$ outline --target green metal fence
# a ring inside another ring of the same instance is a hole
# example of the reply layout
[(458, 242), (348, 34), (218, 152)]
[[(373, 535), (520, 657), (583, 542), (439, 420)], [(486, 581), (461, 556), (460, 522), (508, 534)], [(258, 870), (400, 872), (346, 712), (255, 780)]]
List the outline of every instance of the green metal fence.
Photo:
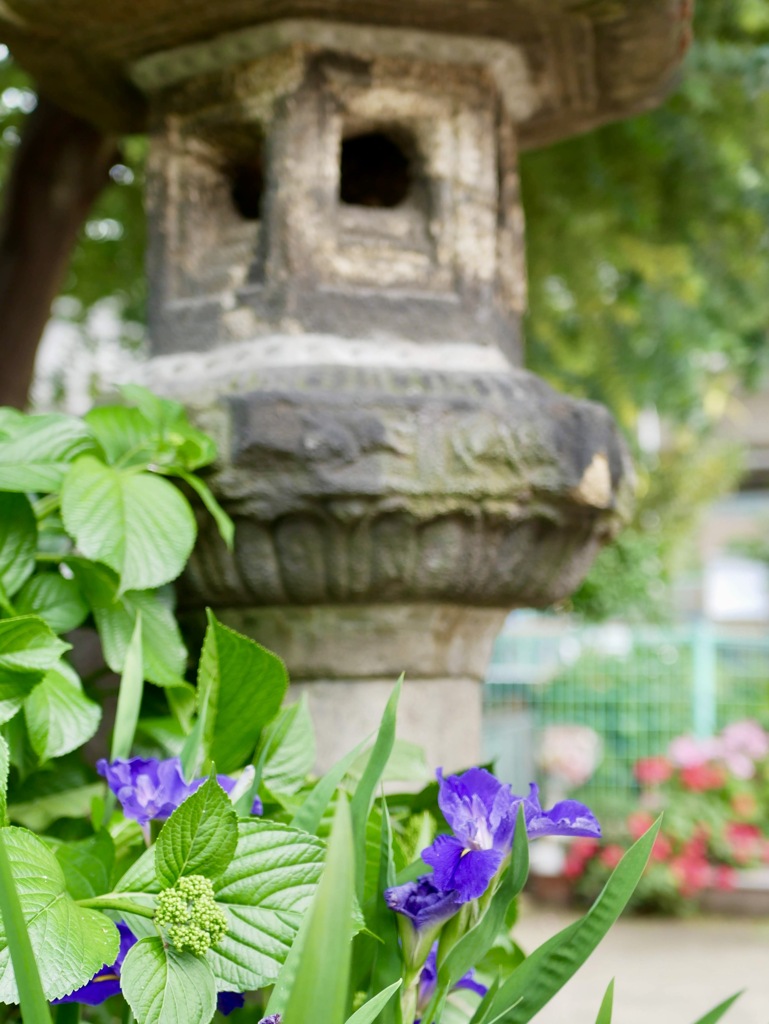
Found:
[(631, 770), (636, 759), (665, 752), (671, 739), (683, 733), (709, 736), (730, 722), (752, 716), (769, 728), (769, 638), (716, 631), (706, 623), (667, 628), (618, 626), (580, 627), (556, 617), (512, 617), (496, 643), (484, 693), (484, 740), (486, 758), (496, 761), (498, 772), (519, 791), (532, 778), (543, 781), (536, 759), (544, 731), (548, 725), (574, 724), (591, 726), (603, 740), (603, 757), (591, 781), (574, 793), (607, 813), (627, 807), (636, 789)]

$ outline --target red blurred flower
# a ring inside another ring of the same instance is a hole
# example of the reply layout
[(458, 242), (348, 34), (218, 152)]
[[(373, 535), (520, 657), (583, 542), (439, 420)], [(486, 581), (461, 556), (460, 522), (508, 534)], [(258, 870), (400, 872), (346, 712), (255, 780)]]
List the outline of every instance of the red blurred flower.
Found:
[(713, 876), (713, 870), (708, 862), (700, 857), (683, 854), (670, 861), (670, 867), (680, 891), (684, 897), (691, 897), (711, 883)]
[(725, 838), (730, 850), (731, 855), (738, 864), (745, 865), (753, 861), (759, 860), (764, 852), (764, 841), (758, 826), (742, 823), (728, 823), (725, 830)]
[(701, 792), (721, 788), (726, 782), (727, 777), (723, 766), (706, 762), (705, 764), (685, 767), (680, 770), (680, 777), (682, 785), (690, 791)]
[(672, 845), (668, 837), (661, 833), (659, 833), (653, 845), (650, 857), (653, 861), (664, 862), (670, 858), (672, 851)]
[(597, 852), (600, 848), (599, 840), (588, 838), (578, 838), (569, 844), (564, 867), (564, 876), (570, 879), (577, 879), (583, 874), (586, 864)]
[(618, 865), (625, 852), (622, 846), (615, 844), (610, 844), (603, 848), (600, 853), (599, 858), (602, 864), (612, 870)]
[(736, 872), (732, 867), (725, 865), (718, 865), (713, 868), (712, 884), (718, 889), (724, 891), (729, 891), (734, 889), (736, 884)]
[(643, 785), (658, 785), (668, 780), (673, 772), (673, 768), (669, 760), (663, 756), (657, 756), (638, 760), (634, 767), (634, 774), (639, 783)]

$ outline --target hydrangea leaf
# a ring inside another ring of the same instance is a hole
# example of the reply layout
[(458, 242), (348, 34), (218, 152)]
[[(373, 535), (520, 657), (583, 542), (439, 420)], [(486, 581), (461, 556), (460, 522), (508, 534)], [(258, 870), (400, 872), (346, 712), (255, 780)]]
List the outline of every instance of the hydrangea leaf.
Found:
[(49, 671), (24, 701), (24, 714), (31, 745), (41, 762), (56, 758), (77, 749), (94, 735), (101, 720), (101, 706), (84, 695), (78, 675), (65, 663), (61, 662), (55, 669)]
[(160, 936), (142, 938), (129, 951), (121, 969), (121, 985), (123, 993), (136, 1019), (139, 1024), (208, 1024), (216, 1011), (216, 987), (213, 973), (207, 960), (188, 953), (180, 953), (170, 946), (166, 948)]
[(112, 568), (120, 577), (120, 591), (142, 590), (160, 586), (179, 576), (192, 550), (196, 533), (195, 520), (189, 504), (178, 489), (160, 477), (131, 468), (119, 468), (108, 466), (92, 456), (83, 456), (73, 464), (64, 482), (61, 498), (62, 517), (66, 528), (83, 554)]
[(54, 852), (64, 874), (67, 890), (75, 900), (88, 899), (109, 892), (111, 879), (115, 860), (115, 844), (109, 832), (102, 828), (94, 835), (82, 840), (63, 843), (55, 848)]
[(249, 761), (257, 744), (262, 728), (276, 717), (289, 684), (285, 666), (281, 659), (254, 641), (223, 625), (210, 613), (198, 673), (198, 680), (205, 752), (223, 773), (236, 771)]
[(82, 559), (70, 558), (68, 562), (93, 611), (105, 659), (109, 667), (118, 674), (123, 672), (138, 613), (142, 615), (142, 663), (145, 678), (159, 686), (174, 687), (182, 685), (187, 653), (172, 608), (153, 591), (130, 591), (118, 594), (118, 577), (106, 566), (94, 565)]
[(226, 909), (228, 920), (228, 934), (207, 954), (216, 975), (219, 991), (242, 991), (264, 987), (276, 979), (319, 881), (324, 857), (324, 844), (316, 838), (275, 822), (241, 821), (235, 855), (226, 871), (214, 884), (217, 903)]
[(10, 761), (8, 744), (4, 738), (0, 735), (0, 827), (4, 827), (7, 823), (7, 786)]
[(17, 700), (26, 696), (60, 660), (61, 656), (71, 646), (56, 637), (47, 625), (38, 616), (20, 616), (15, 618), (0, 621), (0, 702)]
[(201, 875), (214, 880), (227, 868), (235, 852), (238, 834), (237, 816), (228, 796), (216, 780), (215, 775), (211, 777), (176, 809), (162, 828), (155, 847), (155, 864), (157, 877), (163, 887), (173, 886), (181, 876)]
[(315, 734), (305, 694), (300, 701), (281, 710), (276, 718), (262, 731), (255, 759), (257, 764), (263, 757), (262, 780), (270, 792), (277, 795), (297, 793), (314, 767), (316, 755)]
[(93, 450), (94, 444), (86, 425), (80, 419), (58, 414), (50, 414), (3, 421), (6, 437), (0, 439), (0, 490), (16, 492), (50, 492), (59, 490), (73, 460)]
[(14, 600), (14, 606), (19, 614), (36, 614), (46, 622), (55, 633), (60, 634), (65, 633), (80, 626), (88, 616), (89, 608), (75, 579), (67, 579), (57, 572), (44, 572), (32, 576), (23, 586)]
[(30, 503), (25, 495), (16, 493), (0, 493), (0, 584), (8, 597), (12, 597), (34, 571), (37, 542), (37, 528), (35, 516)]
[[(59, 998), (82, 986), (106, 963), (112, 963), (116, 958), (119, 946), (119, 934), (114, 924), (101, 912), (79, 907), (67, 892), (63, 872), (53, 853), (32, 833), (18, 827), (7, 827), (3, 832), (6, 850), (24, 918), (38, 966), (45, 995), (48, 1000)], [(11, 963), (5, 931), (0, 920), (0, 1003), (18, 1003), (18, 991)]]

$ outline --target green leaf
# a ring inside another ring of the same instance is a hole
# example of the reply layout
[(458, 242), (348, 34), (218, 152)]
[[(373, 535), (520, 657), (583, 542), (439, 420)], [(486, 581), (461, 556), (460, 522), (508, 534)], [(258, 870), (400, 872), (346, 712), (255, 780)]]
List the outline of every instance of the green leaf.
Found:
[(372, 1024), (377, 1018), (382, 1010), (402, 984), (402, 980), (400, 979), (375, 995), (365, 1003), (354, 1013), (347, 1020), (346, 1024)]
[(365, 739), (334, 765), (328, 771), (318, 782), (295, 814), (290, 823), (294, 827), (309, 833), (316, 834), (325, 811), (329, 805), (342, 780), (363, 749), (369, 741)]
[(6, 829), (2, 828), (0, 832), (0, 918), (6, 939), (14, 975), (17, 981), (22, 1017), (28, 1024), (50, 1024), (50, 1015), (28, 930), (22, 909), (5, 843)]
[(242, 991), (263, 987), (275, 981), (317, 887), (324, 855), (324, 844), (315, 838), (274, 822), (248, 820), (239, 822), (239, 836), (234, 858), (224, 873), (214, 883), (217, 902), (226, 909), (228, 920), (227, 936), (208, 954), (216, 975), (219, 990)]
[(232, 552), (234, 545), (234, 538), (235, 528), (232, 520), (219, 503), (206, 483), (198, 477), (181, 469), (172, 468), (169, 473), (182, 479), (198, 496), (206, 509), (212, 517), (223, 540), (228, 550)]
[(368, 759), (365, 769), (352, 798), (350, 809), (354, 844), (356, 852), (355, 876), (357, 897), (362, 900), (365, 881), (366, 845), (366, 825), (376, 789), (392, 752), (395, 738), (397, 708), (404, 676), (400, 677), (385, 707), (377, 737)]
[(183, 802), (174, 812), (162, 828), (155, 847), (155, 862), (157, 877), (163, 887), (171, 887), (182, 876), (197, 874), (213, 879), (222, 874), (232, 860), (236, 848), (238, 832), (237, 816), (228, 796), (212, 774), (209, 779)]
[(58, 490), (73, 460), (93, 449), (93, 441), (84, 423), (74, 417), (52, 414), (25, 417), (11, 425), (11, 436), (0, 440), (0, 490), (18, 492), (50, 492)]
[(302, 951), (298, 973), (283, 1014), (283, 1024), (345, 1024), (352, 935), (351, 921), (353, 908), (355, 855), (350, 814), (346, 798), (343, 794), (338, 801), (323, 875), (310, 911), (310, 920)]
[[(395, 884), (392, 831), (387, 803), (382, 800), (378, 885), (373, 900), (373, 910), (368, 908), (367, 919), (370, 929), (382, 942), (374, 942), (373, 964), (371, 970), (371, 985), (374, 990), (383, 989), (388, 992), (395, 981), (401, 977), (403, 968), (396, 917), (387, 906), (383, 897), (384, 890)], [(396, 1003), (382, 1007), (380, 1024), (400, 1024), (402, 1017), (400, 1005)]]
[(101, 706), (84, 695), (78, 675), (63, 661), (56, 668), (48, 672), (24, 701), (24, 714), (31, 745), (41, 762), (56, 758), (79, 748), (96, 733), (101, 719)]
[(144, 682), (142, 655), (142, 614), (138, 611), (132, 637), (126, 653), (117, 701), (110, 756), (111, 761), (129, 758), (133, 744), (141, 707)]
[(613, 1009), (614, 983), (614, 979), (612, 979), (608, 986), (601, 1004), (598, 1015), (596, 1019), (596, 1024), (611, 1024)]
[(85, 620), (90, 610), (75, 579), (66, 579), (57, 572), (43, 572), (33, 576), (23, 586), (13, 601), (18, 614), (35, 614), (44, 620), (56, 634), (62, 634), (79, 627)]
[(118, 580), (111, 570), (104, 566), (92, 564), (83, 559), (67, 559), (92, 609), (101, 641), (105, 660), (112, 671), (122, 673), (138, 616), (142, 614), (142, 661), (144, 677), (159, 686), (176, 687), (182, 683), (187, 659), (187, 654), (176, 619), (170, 607), (152, 591), (129, 591), (118, 595)]
[(272, 794), (294, 794), (299, 790), (314, 766), (316, 754), (315, 735), (306, 698), (304, 694), (300, 701), (281, 709), (277, 717), (263, 729), (254, 759), (256, 764), (263, 756), (262, 780)]
[(660, 826), (660, 820), (627, 851), (591, 908), (583, 918), (564, 929), (532, 953), (501, 986), (494, 1001), (492, 1017), (497, 1024), (526, 1024), (573, 975), (594, 950), (625, 907), (641, 877)]
[(152, 425), (164, 447), (170, 448), (174, 454), (174, 465), (191, 471), (214, 462), (217, 453), (216, 446), (210, 437), (192, 425), (183, 406), (179, 403), (156, 395), (141, 386), (132, 384), (123, 386), (121, 391), (125, 398), (137, 406), (148, 423)]
[[(116, 926), (100, 912), (79, 907), (67, 892), (63, 873), (54, 855), (37, 837), (23, 829), (8, 827), (2, 830), (9, 862), (46, 998), (50, 1000), (62, 997), (84, 984), (106, 963), (112, 963), (118, 954), (119, 936)], [(10, 961), (7, 932), (0, 928), (0, 1003), (18, 1003), (18, 989)]]
[(8, 744), (4, 738), (0, 735), (0, 828), (4, 827), (8, 823), (7, 812), (7, 788), (10, 759)]
[(31, 504), (24, 494), (0, 493), (0, 583), (8, 597), (12, 597), (30, 575), (34, 572), (37, 543), (37, 524)]
[(63, 872), (67, 890), (74, 900), (82, 900), (101, 895), (110, 891), (110, 883), (115, 860), (115, 844), (110, 834), (106, 829), (102, 829), (94, 835), (82, 840), (63, 843), (55, 848), (54, 854)]
[(226, 773), (237, 770), (250, 761), (262, 729), (277, 715), (288, 686), (288, 677), (283, 661), (254, 641), (219, 623), (209, 610), (207, 628), (198, 671), (199, 702), (203, 721), (203, 740), (205, 753), (216, 763), (220, 771)]
[(489, 987), (486, 994), (477, 1007), (469, 1023), (470, 1024), (488, 1024), (491, 1017), (491, 1007), (495, 998), (500, 985), (500, 979), (497, 975)]
[(70, 645), (58, 639), (41, 619), (35, 616), (22, 616), (0, 621), (0, 702), (17, 702), (16, 707), (20, 706), (20, 702), (43, 678), (46, 672), (56, 666), (64, 652), (69, 649)]
[(162, 938), (156, 936), (142, 939), (129, 950), (121, 970), (121, 988), (138, 1024), (208, 1024), (216, 1010), (216, 988), (213, 974), (208, 961), (187, 952), (179, 953), (172, 947), (165, 947)]
[[(529, 862), (527, 837), (522, 803), (518, 809), (511, 861), (486, 911), (478, 922), (468, 931), (446, 952), (439, 946), (438, 960), (439, 968), (435, 1003), (449, 992), (464, 975), (479, 962), (491, 947), (496, 937), (505, 926), (505, 918), (509, 905), (521, 891), (527, 879)], [(429, 1009), (425, 1017), (430, 1016)]]
[(724, 1001), (696, 1021), (695, 1024), (716, 1024), (743, 993), (742, 989)]
[(124, 466), (140, 466), (145, 468), (157, 454), (158, 444), (157, 432), (138, 409), (115, 405), (94, 407), (83, 417), (104, 454), (106, 462), (111, 465), (118, 463)]
[(179, 491), (165, 480), (151, 474), (110, 467), (89, 455), (76, 460), (65, 479), (61, 497), (62, 517), (67, 530), (74, 538), (80, 551), (89, 558), (103, 562), (119, 575), (121, 592), (147, 589), (163, 585), (180, 575), (192, 550), (196, 533), (195, 521), (189, 504)]
[[(206, 955), (214, 968), (219, 991), (242, 991), (260, 988), (275, 982), (317, 887), (322, 869), (325, 847), (319, 839), (277, 822), (250, 820), (238, 822), (238, 840), (234, 856), (226, 870), (214, 883), (216, 900), (226, 911), (228, 922), (227, 935)], [(154, 852), (151, 848), (128, 870), (115, 887), (116, 891), (156, 893), (161, 890), (155, 873)]]

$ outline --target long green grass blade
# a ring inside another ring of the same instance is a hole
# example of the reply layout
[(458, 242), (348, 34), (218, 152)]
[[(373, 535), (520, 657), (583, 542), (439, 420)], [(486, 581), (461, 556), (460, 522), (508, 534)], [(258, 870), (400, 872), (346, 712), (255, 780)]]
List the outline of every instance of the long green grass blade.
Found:
[(354, 847), (356, 856), (355, 871), (356, 895), (362, 901), (365, 879), (366, 825), (376, 790), (393, 749), (395, 737), (397, 708), (403, 682), (401, 675), (385, 707), (377, 737), (360, 780), (351, 801), (350, 808)]
[(716, 1024), (743, 993), (743, 990), (740, 990), (704, 1015), (695, 1022), (695, 1024)]
[(299, 961), (297, 973), (283, 1016), (283, 1024), (343, 1024), (346, 1020), (351, 947), (353, 935), (352, 919), (354, 891), (354, 856), (350, 812), (346, 797), (341, 796), (337, 804), (324, 871), (310, 911), (310, 919)]
[(45, 997), (26, 925), (21, 908), (4, 840), (4, 829), (0, 827), (0, 909), (19, 995), (22, 1019), (27, 1024), (51, 1024), (50, 1011)]
[(596, 1022), (596, 1024), (611, 1024), (613, 1009), (614, 983), (614, 979), (612, 979), (608, 986), (601, 1004)]
[(490, 1015), (492, 1004), (500, 985), (501, 980), (498, 974), (489, 987), (487, 993), (482, 999), (469, 1023), (470, 1024), (486, 1024)]
[(576, 972), (594, 950), (624, 909), (641, 877), (660, 826), (659, 819), (626, 853), (585, 917), (571, 925), (538, 948), (516, 969), (500, 988), (489, 1020), (506, 1024), (527, 1024)]
[(111, 749), (111, 760), (126, 759), (130, 756), (138, 721), (144, 686), (142, 644), (142, 613), (138, 610), (134, 629), (126, 654), (119, 690)]
[(402, 983), (400, 979), (378, 993), (361, 1006), (352, 1016), (348, 1018), (346, 1024), (372, 1024), (377, 1018), (383, 1008), (385, 1007)]
[(346, 773), (368, 743), (368, 737), (332, 766), (326, 774), (320, 779), (289, 823), (294, 827), (311, 834), (317, 834), (324, 813), (331, 801)]

